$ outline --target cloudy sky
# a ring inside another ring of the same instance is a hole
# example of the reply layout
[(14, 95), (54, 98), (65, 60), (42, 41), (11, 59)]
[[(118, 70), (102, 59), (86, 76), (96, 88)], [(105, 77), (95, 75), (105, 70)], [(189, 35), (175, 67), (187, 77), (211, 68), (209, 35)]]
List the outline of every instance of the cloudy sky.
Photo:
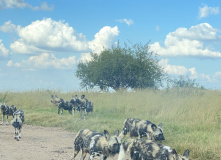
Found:
[(221, 5), (220, 0), (210, 0), (198, 1), (188, 0), (184, 1), (170, 0), (140, 0), (136, 1), (132, 0), (113, 0), (109, 1), (97, 0), (75, 0), (71, 1), (47, 0), (0, 0), (0, 90), (7, 90), (20, 91), (38, 89), (43, 89), (80, 90), (80, 80), (75, 77), (76, 66), (79, 60), (86, 60), (90, 58), (88, 53), (93, 52), (99, 53), (104, 48), (109, 48), (118, 41), (122, 44), (125, 42), (140, 43), (144, 44), (150, 41), (150, 49), (159, 55), (160, 65), (164, 67), (165, 72), (174, 77), (181, 75), (187, 75), (192, 78), (205, 87), (212, 89), (221, 89)]

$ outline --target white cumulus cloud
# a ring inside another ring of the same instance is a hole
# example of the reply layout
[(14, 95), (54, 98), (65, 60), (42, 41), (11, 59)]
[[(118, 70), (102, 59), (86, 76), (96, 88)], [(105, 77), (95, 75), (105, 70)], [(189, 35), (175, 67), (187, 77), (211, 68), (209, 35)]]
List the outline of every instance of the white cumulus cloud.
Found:
[(11, 21), (9, 21), (5, 22), (1, 27), (0, 25), (0, 31), (8, 33), (16, 32), (17, 34), (18, 32), (21, 28), (21, 26), (20, 25), (16, 26), (16, 25), (11, 23)]
[[(86, 36), (81, 33), (77, 33), (69, 24), (62, 21), (55, 21), (50, 18), (45, 18), (42, 20), (38, 20), (33, 22), (29, 25), (25, 26), (26, 27), (17, 26), (11, 23), (11, 21), (6, 22), (0, 27), (0, 31), (7, 32), (13, 32), (17, 33), (19, 38), (13, 42), (10, 46), (12, 53), (23, 54), (38, 55), (40, 56), (33, 56), (29, 58), (35, 57), (35, 59), (43, 56), (42, 53), (47, 53), (47, 56), (53, 58), (52, 54), (57, 54), (60, 52), (66, 52), (81, 53), (80, 61), (88, 61), (91, 59), (90, 52), (100, 54), (103, 49), (109, 48), (113, 45), (115, 38), (119, 35), (119, 31), (117, 26), (114, 27), (106, 26), (100, 29), (99, 32), (94, 35), (94, 39), (90, 41), (86, 41)], [(15, 63), (11, 61), (8, 64), (8, 66), (20, 67), (27, 63), (31, 61), (31, 59), (24, 61)], [(46, 54), (43, 55), (46, 56)]]
[(179, 28), (175, 31), (168, 34), (164, 42), (164, 47), (161, 46), (159, 42), (156, 42), (151, 45), (150, 46), (150, 50), (155, 52), (163, 56), (197, 56), (204, 57), (221, 58), (221, 52), (216, 51), (212, 51), (207, 48), (204, 47), (204, 41), (213, 40), (220, 40), (220, 36), (217, 35), (217, 31), (210, 25), (207, 23), (203, 23), (195, 26), (193, 26), (189, 29), (185, 28)]
[(209, 17), (207, 16), (211, 15), (216, 15), (220, 13), (219, 8), (220, 7), (209, 7), (205, 4), (204, 3), (203, 7), (199, 7), (199, 18)]
[(47, 3), (45, 2), (42, 3), (41, 6), (32, 6), (31, 4), (27, 3), (23, 0), (0, 0), (0, 8), (21, 8), (19, 9), (29, 8), (33, 10), (52, 10), (55, 8), (52, 6), (49, 7)]
[(106, 26), (102, 28), (99, 32), (95, 34), (94, 39), (95, 40), (93, 40), (89, 42), (88, 41), (89, 47), (90, 48), (92, 52), (97, 53), (101, 52), (104, 48), (108, 48), (112, 45), (115, 38), (119, 35), (119, 31), (117, 26), (116, 26), (112, 28), (108, 26)]
[(3, 57), (7, 57), (9, 54), (9, 50), (5, 48), (5, 46), (3, 44), (1, 38), (0, 41), (0, 58), (2, 56)]
[(204, 80), (209, 81), (211, 80), (211, 77), (208, 75), (201, 73), (199, 73), (197, 72), (195, 67), (189, 68), (187, 68), (181, 65), (173, 65), (169, 64), (169, 60), (167, 59), (163, 59), (158, 62), (159, 64), (167, 74), (176, 76), (187, 75), (192, 79)]
[[(117, 26), (113, 27), (105, 26), (97, 33), (95, 35), (93, 40), (88, 42), (89, 47), (91, 52), (94, 53), (99, 54), (105, 49), (110, 48), (113, 44), (115, 38), (119, 35), (119, 31)], [(80, 59), (78, 60), (82, 62), (89, 61), (92, 59), (92, 58), (89, 52), (87, 53), (82, 53)]]
[(134, 22), (132, 19), (118, 19), (117, 22), (124, 23), (125, 23), (129, 26), (135, 23)]
[(46, 19), (34, 21), (29, 25), (25, 27), (20, 29), (18, 33), (20, 39), (11, 44), (11, 48), (13, 52), (22, 54), (35, 53), (45, 50), (54, 51), (60, 50), (65, 51), (83, 51), (88, 50), (88, 45), (86, 39), (86, 38), (83, 34), (79, 33), (78, 33), (71, 27), (70, 27), (68, 23), (64, 23), (64, 21), (54, 21), (50, 18), (46, 18)]
[(76, 64), (76, 58), (77, 57), (73, 56), (66, 58), (62, 58), (60, 59), (56, 58), (55, 54), (49, 53), (43, 53), (40, 55), (36, 56), (32, 56), (27, 59), (20, 62), (16, 62), (14, 63), (11, 59), (8, 63), (7, 66), (10, 67), (21, 67), (27, 69), (44, 69), (48, 68), (63, 69), (73, 69), (73, 68)]

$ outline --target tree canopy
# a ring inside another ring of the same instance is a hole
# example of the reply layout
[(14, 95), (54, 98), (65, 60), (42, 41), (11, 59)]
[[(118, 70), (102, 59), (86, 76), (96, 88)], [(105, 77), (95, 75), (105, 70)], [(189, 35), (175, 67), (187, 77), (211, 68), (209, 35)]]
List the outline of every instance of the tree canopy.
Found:
[(101, 90), (105, 90), (109, 88), (116, 90), (123, 88), (130, 88), (134, 89), (141, 88), (158, 88), (161, 84), (162, 79), (165, 75), (162, 69), (158, 64), (157, 55), (152, 52), (149, 52), (149, 45), (135, 44), (130, 47), (125, 43), (124, 47), (117, 46), (110, 49), (105, 49), (99, 54), (95, 53), (91, 53), (92, 59), (91, 61), (83, 62), (79, 62), (77, 68), (76, 75), (81, 81), (82, 87), (91, 88), (95, 87), (99, 87)]

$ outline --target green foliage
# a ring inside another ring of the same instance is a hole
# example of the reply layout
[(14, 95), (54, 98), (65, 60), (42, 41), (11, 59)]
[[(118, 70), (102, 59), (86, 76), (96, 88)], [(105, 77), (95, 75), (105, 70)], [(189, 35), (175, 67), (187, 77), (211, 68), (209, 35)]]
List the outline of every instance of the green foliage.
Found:
[(162, 78), (163, 80), (164, 74), (162, 68), (158, 65), (158, 61), (155, 54), (149, 51), (149, 45), (136, 44), (130, 47), (125, 44), (124, 48), (119, 47), (121, 46), (113, 47), (110, 49), (106, 49), (99, 54), (91, 53), (92, 59), (91, 61), (84, 62), (80, 62), (77, 69), (76, 76), (82, 80), (81, 85), (86, 88), (92, 88), (97, 86), (102, 90), (108, 89), (109, 87), (115, 90), (119, 90), (121, 88), (130, 88), (134, 89), (141, 88), (158, 88), (161, 84)]
[(173, 87), (186, 88), (192, 88), (196, 87), (194, 88), (199, 88), (203, 89), (205, 87), (200, 86), (197, 82), (196, 84), (196, 80), (194, 79), (189, 78), (189, 76), (186, 76), (182, 75), (177, 79), (172, 80), (172, 83)]

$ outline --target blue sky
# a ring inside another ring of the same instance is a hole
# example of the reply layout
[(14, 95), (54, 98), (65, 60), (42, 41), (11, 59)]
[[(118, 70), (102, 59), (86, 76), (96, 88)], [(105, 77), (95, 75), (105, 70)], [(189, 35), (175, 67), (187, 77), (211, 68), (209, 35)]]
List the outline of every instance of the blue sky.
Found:
[(150, 50), (159, 55), (159, 63), (169, 75), (175, 77), (181, 75), (187, 75), (191, 78), (196, 80), (199, 84), (211, 89), (221, 89), (221, 19), (220, 0), (193, 1), (191, 0), (182, 1), (172, 0), (140, 0), (136, 1), (128, 0), (113, 0), (109, 1), (97, 0), (74, 0), (70, 1), (50, 0), (0, 0), (0, 90), (7, 90), (20, 91), (38, 89), (81, 90), (80, 85), (80, 80), (75, 77), (75, 72), (78, 61), (90, 60), (89, 52), (95, 52), (99, 54), (103, 48), (109, 48), (118, 41), (122, 44), (125, 42), (139, 43), (146, 44), (150, 39)]

